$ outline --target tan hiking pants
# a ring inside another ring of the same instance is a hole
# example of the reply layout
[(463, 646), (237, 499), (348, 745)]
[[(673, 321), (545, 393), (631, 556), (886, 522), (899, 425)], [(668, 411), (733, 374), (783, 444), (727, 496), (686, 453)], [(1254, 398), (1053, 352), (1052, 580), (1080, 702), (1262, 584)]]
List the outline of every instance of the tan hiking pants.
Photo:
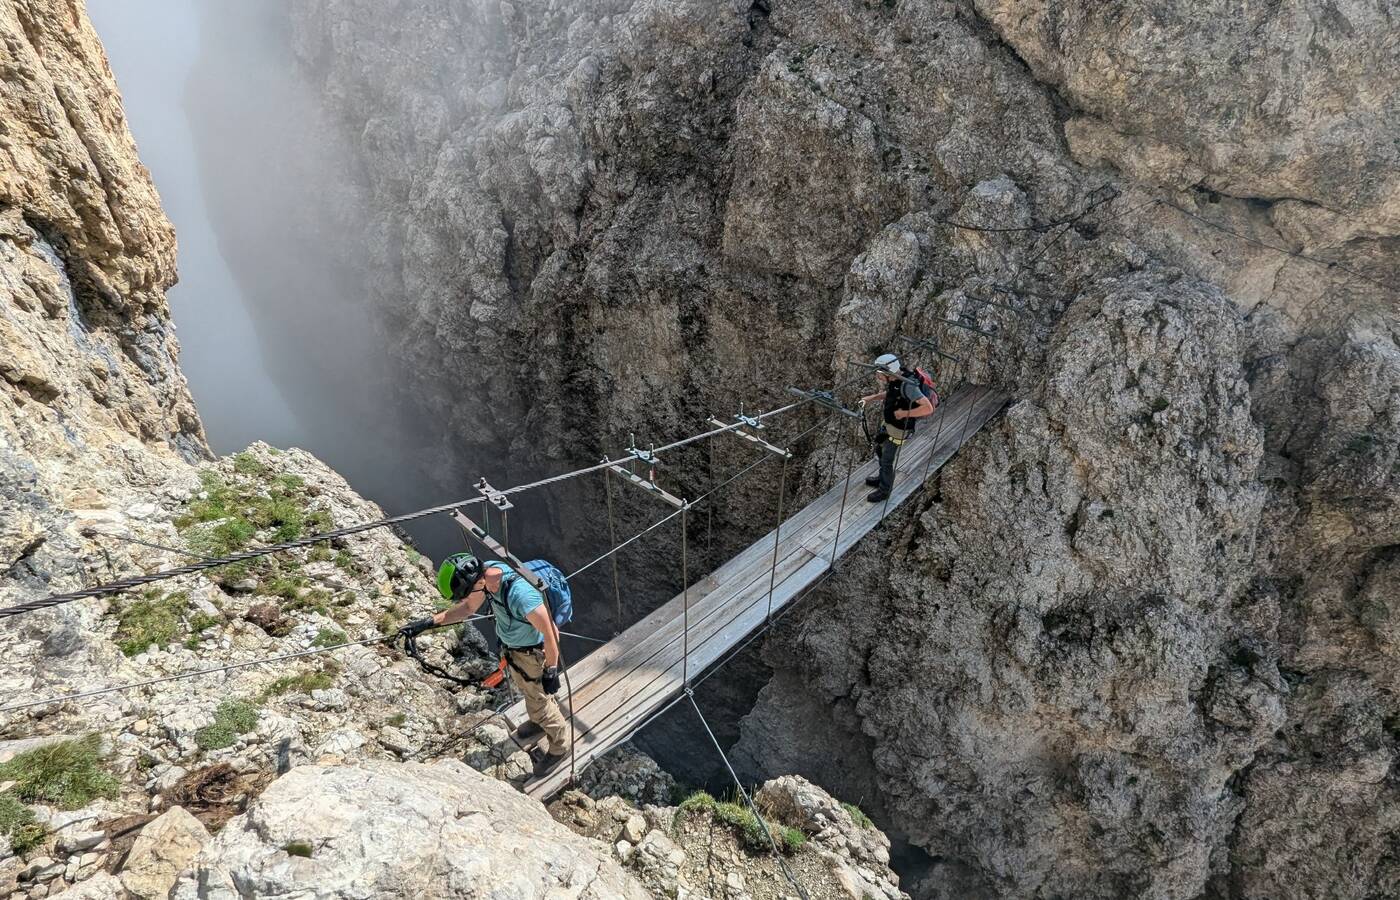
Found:
[(570, 751), (570, 727), (555, 698), (545, 693), (541, 680), (544, 670), (544, 657), (542, 649), (508, 650), (508, 667), (514, 684), (524, 697), (528, 718), (542, 728), (548, 740), (547, 752), (553, 755), (561, 755)]

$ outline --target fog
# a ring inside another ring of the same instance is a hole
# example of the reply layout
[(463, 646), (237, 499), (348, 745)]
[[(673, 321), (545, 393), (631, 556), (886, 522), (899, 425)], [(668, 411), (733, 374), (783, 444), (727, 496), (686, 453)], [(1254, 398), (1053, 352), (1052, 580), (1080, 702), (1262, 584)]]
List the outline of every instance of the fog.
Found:
[(89, 14), (105, 44), (109, 61), (122, 90), (129, 126), (137, 141), (141, 159), (152, 172), (166, 212), (178, 232), (180, 282), (167, 293), (182, 348), (182, 366), (200, 410), (211, 445), (220, 454), (236, 451), (258, 438), (281, 446), (307, 444), (307, 437), (266, 368), (261, 349), (238, 287), (218, 246), (203, 197), (193, 142), (181, 100), (195, 58), (199, 36), (194, 4), (161, 0), (89, 0)]
[[(379, 320), (366, 288), (347, 273), (363, 239), (352, 223), (363, 221), (352, 154), (331, 123), (325, 122), (291, 55), (285, 0), (89, 0), (89, 10), (122, 93), (131, 129), (178, 235), (180, 281), (168, 294), (182, 349), (182, 361), (213, 448), (224, 455), (257, 440), (309, 450), (344, 475), (358, 491), (393, 514), (475, 493), (441, 474), (453, 467), (425, 457), (426, 425), (405, 415), (393, 387)], [(413, 529), (413, 537), (431, 554), (461, 547), (452, 528), (430, 523)]]

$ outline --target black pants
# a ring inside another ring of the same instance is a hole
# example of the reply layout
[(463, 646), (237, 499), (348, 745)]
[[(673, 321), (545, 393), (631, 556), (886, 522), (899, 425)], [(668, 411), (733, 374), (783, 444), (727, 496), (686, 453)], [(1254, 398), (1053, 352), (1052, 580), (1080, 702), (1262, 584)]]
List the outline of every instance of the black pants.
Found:
[(895, 474), (895, 463), (899, 448), (892, 440), (887, 438), (878, 442), (876, 446), (876, 457), (879, 462), (879, 490), (887, 492), (893, 489)]

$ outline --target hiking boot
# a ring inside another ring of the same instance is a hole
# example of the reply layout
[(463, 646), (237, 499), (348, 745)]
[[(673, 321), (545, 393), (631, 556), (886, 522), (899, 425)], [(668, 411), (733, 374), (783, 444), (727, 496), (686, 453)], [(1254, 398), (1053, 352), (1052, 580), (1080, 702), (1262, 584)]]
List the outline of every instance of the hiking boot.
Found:
[(532, 754), (533, 764), (533, 777), (537, 779), (544, 777), (568, 759), (569, 753), (564, 753), (556, 755), (549, 753)]
[(517, 739), (526, 740), (541, 735), (544, 731), (537, 723), (528, 720), (515, 730), (514, 735)]
[(872, 503), (885, 501), (890, 496), (889, 492), (882, 489), (877, 489), (866, 497), (867, 501)]
[(880, 478), (877, 474), (876, 476), (871, 476), (864, 479), (865, 484), (870, 487), (877, 487), (880, 483)]

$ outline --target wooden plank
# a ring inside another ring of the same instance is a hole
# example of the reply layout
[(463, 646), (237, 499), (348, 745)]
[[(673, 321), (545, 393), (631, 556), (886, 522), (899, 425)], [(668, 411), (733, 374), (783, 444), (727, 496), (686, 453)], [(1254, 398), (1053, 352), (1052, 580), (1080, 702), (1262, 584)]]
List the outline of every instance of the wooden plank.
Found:
[[(863, 478), (876, 470), (874, 459), (852, 469), (848, 484), (846, 477), (779, 525), (776, 563), (774, 557), (775, 532), (769, 532), (712, 572), (570, 669), (576, 732), (576, 768), (613, 748), (682, 689), (686, 642), (684, 605), (689, 602), (688, 668), (692, 679), (718, 661), (766, 620), (770, 603), (775, 614), (821, 577), (828, 567), (919, 488), (930, 454), (934, 459), (927, 471), (935, 471), (1002, 406), (1006, 397), (976, 386), (948, 400), (939, 408), (945, 419), (941, 428), (926, 428), (905, 446), (897, 480), (889, 504), (865, 502)], [(532, 796), (549, 797), (570, 778), (567, 765), (526, 788)], [(505, 714), (511, 728), (524, 720), (523, 703), (516, 703)]]

